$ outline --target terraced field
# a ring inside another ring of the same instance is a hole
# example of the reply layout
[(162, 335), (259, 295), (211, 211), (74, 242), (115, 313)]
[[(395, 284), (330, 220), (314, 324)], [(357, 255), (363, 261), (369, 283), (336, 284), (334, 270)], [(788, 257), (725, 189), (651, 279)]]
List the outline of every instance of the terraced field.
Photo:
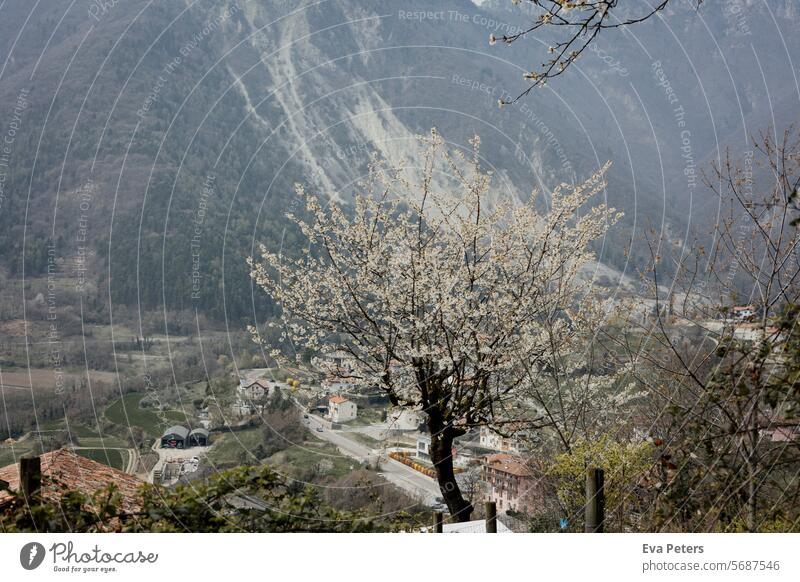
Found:
[(342, 455), (336, 447), (327, 442), (313, 441), (307, 441), (301, 444), (294, 445), (275, 454), (264, 462), (280, 472), (297, 477), (301, 475), (303, 470), (314, 468), (328, 476), (338, 478), (350, 473), (357, 465), (356, 461)]
[(127, 467), (129, 453), (123, 450), (98, 448), (88, 449), (79, 448), (74, 451), (79, 455), (123, 471)]
[(143, 396), (141, 393), (130, 393), (112, 403), (105, 411), (105, 417), (113, 423), (123, 427), (130, 427), (135, 426), (140, 428), (152, 436), (159, 436), (165, 426), (165, 422), (160, 419), (152, 410), (139, 408), (139, 403)]
[[(250, 429), (227, 433), (217, 436), (212, 447), (207, 456), (208, 461), (212, 464), (228, 462), (239, 458), (243, 453), (248, 454), (256, 448), (262, 441), (262, 428), (253, 428)], [(250, 462), (255, 462), (251, 456)]]
[(35, 442), (32, 438), (27, 441), (21, 442), (12, 446), (8, 445), (4, 445), (0, 446), (0, 467), (2, 467), (18, 462), (20, 457), (31, 455), (35, 446)]

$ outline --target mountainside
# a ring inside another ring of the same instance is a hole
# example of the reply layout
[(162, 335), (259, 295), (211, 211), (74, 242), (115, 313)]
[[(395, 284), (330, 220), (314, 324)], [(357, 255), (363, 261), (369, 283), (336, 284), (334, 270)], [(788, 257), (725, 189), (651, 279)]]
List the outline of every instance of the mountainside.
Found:
[(472, 134), (481, 134), (485, 164), (496, 171), (497, 196), (526, 196), (535, 187), (546, 193), (560, 181), (582, 180), (609, 159), (613, 161), (607, 194), (609, 203), (625, 211), (626, 217), (600, 251), (603, 262), (629, 273), (646, 253), (639, 243), (627, 255), (626, 246), (649, 227), (680, 243), (692, 228), (705, 229), (717, 210), (700, 183), (698, 172), (728, 146), (739, 152), (747, 149), (747, 134), (795, 121), (800, 92), (791, 55), (797, 55), (799, 42), (790, 25), (800, 10), (799, 1), (706, 3), (698, 14), (683, 4), (625, 33), (606, 35), (558, 82), (513, 105), (500, 108), (497, 101), (524, 90), (523, 73), (541, 58), (542, 38), (529, 38), (509, 46), (488, 46), (489, 35), (511, 33), (531, 22), (525, 7), (498, 0), (475, 3), (465, 0), (380, 2), (376, 0), (307, 2), (216, 0), (156, 3), (143, 0), (107, 3), (10, 0), (0, 10), (0, 128), (6, 140), (0, 197), (0, 268), (10, 280), (43, 276), (48, 269), (75, 283), (57, 301), (72, 305), (70, 292), (85, 295), (88, 314), (105, 315), (110, 304), (199, 311), (218, 320), (268, 315), (270, 308), (251, 288), (244, 261), (256, 242), (296, 247), (296, 233), (284, 229), (283, 213), (298, 206), (291, 185), (300, 181), (325, 194), (347, 198), (375, 150), (393, 161), (414, 155), (416, 135), (436, 127), (455, 147), (465, 147)]

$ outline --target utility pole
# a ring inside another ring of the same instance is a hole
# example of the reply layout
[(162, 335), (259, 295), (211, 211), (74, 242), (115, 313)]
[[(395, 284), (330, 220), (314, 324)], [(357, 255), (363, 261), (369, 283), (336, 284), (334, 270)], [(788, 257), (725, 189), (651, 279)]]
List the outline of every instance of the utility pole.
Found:
[(20, 490), (27, 503), (30, 503), (31, 499), (38, 491), (41, 485), (41, 461), (39, 456), (30, 458), (21, 458), (19, 462)]
[(486, 525), (486, 533), (497, 533), (497, 522), (496, 503), (493, 501), (488, 501), (485, 503)]
[(591, 468), (587, 471), (585, 495), (586, 496), (585, 515), (585, 533), (603, 533), (605, 516), (604, 514), (605, 508), (604, 473), (603, 469), (597, 468)]
[(434, 513), (434, 528), (433, 533), (443, 533), (443, 513), (438, 511)]

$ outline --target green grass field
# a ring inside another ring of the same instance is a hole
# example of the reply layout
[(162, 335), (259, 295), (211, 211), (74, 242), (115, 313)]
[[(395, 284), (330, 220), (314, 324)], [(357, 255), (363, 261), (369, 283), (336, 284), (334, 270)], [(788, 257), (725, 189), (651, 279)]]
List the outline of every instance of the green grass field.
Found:
[(308, 441), (301, 444), (292, 446), (271, 456), (265, 463), (282, 473), (293, 475), (304, 469), (310, 469), (321, 464), (325, 466), (325, 475), (336, 478), (341, 477), (358, 467), (358, 463), (351, 458), (343, 456), (333, 444), (317, 441)]
[(123, 471), (128, 461), (128, 453), (121, 450), (96, 448), (97, 449), (78, 449), (74, 451), (79, 455)]
[(357, 418), (344, 424), (348, 426), (365, 426), (382, 421), (382, 413), (385, 412), (385, 408), (374, 407), (358, 407)]
[(84, 437), (79, 439), (79, 446), (95, 448), (126, 448), (129, 446), (126, 441), (118, 437), (111, 435), (104, 435), (102, 439), (98, 436), (94, 437)]
[[(261, 428), (254, 428), (230, 433), (226, 433), (216, 436), (214, 443), (207, 456), (208, 461), (213, 464), (224, 463), (237, 460), (242, 453), (249, 453), (262, 442), (262, 432)], [(256, 462), (251, 456), (251, 462)]]
[(188, 422), (192, 419), (190, 415), (187, 419), (187, 414), (180, 410), (167, 410), (163, 412), (164, 417), (168, 420), (179, 424)]
[(70, 423), (69, 428), (71, 434), (76, 436), (80, 439), (85, 438), (97, 438), (101, 435), (92, 427), (87, 426), (82, 424), (74, 423)]
[(0, 467), (4, 467), (19, 461), (19, 457), (30, 455), (33, 451), (35, 444), (35, 440), (31, 439), (31, 440), (16, 444), (12, 447), (11, 445), (0, 445)]
[(112, 403), (105, 411), (105, 417), (113, 423), (123, 427), (135, 426), (141, 428), (150, 435), (155, 437), (160, 436), (165, 424), (153, 411), (139, 408), (139, 403), (143, 395), (140, 393), (130, 393)]
[(366, 445), (371, 448), (375, 448), (381, 445), (383, 441), (378, 440), (368, 435), (362, 433), (354, 432), (349, 432), (343, 435), (350, 439)]

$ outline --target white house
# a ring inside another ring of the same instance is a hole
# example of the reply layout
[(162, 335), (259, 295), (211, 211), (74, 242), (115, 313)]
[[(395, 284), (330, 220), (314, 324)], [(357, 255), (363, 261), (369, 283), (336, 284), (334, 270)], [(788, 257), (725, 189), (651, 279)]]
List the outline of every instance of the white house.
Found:
[(251, 380), (241, 379), (240, 378), (237, 397), (232, 406), (233, 413), (238, 416), (245, 416), (262, 412), (264, 408), (264, 399), (274, 394), (276, 388), (287, 388), (287, 386), (275, 381), (260, 379)]
[(430, 435), (426, 434), (421, 434), (417, 439), (416, 448), (416, 452), (415, 456), (420, 459), (427, 461), (431, 461), (430, 449), (431, 445), (431, 439)]
[(480, 430), (479, 444), (484, 448), (496, 451), (518, 454), (523, 453), (527, 451), (527, 447), (524, 441), (526, 435), (525, 431), (518, 431), (510, 436), (503, 436), (494, 431), (489, 428), (484, 426)]
[(751, 305), (747, 305), (743, 306), (735, 306), (731, 309), (735, 319), (742, 320), (749, 320), (754, 316), (756, 312), (755, 308)]
[[(415, 457), (426, 462), (432, 462), (431, 453), (432, 440), (430, 434), (426, 433), (421, 433), (416, 440), (416, 446)], [(454, 465), (461, 468), (465, 467), (471, 455), (464, 454), (464, 455), (458, 453), (457, 445), (457, 441), (451, 446), (451, 455)]]
[(242, 398), (253, 400), (258, 400), (271, 394), (278, 385), (278, 382), (275, 382), (262, 379), (248, 380), (241, 379), (239, 385), (239, 393)]
[(333, 373), (347, 374), (355, 369), (355, 361), (350, 353), (342, 349), (338, 349), (324, 354), (323, 358), (326, 368), (330, 370)]
[(337, 394), (343, 392), (352, 392), (355, 388), (355, 384), (347, 379), (333, 375), (328, 375), (322, 382), (322, 386), (326, 393), (331, 394)]
[(356, 418), (357, 416), (357, 405), (353, 402), (339, 395), (336, 395), (329, 398), (329, 415), (332, 422), (339, 423), (347, 422)]

